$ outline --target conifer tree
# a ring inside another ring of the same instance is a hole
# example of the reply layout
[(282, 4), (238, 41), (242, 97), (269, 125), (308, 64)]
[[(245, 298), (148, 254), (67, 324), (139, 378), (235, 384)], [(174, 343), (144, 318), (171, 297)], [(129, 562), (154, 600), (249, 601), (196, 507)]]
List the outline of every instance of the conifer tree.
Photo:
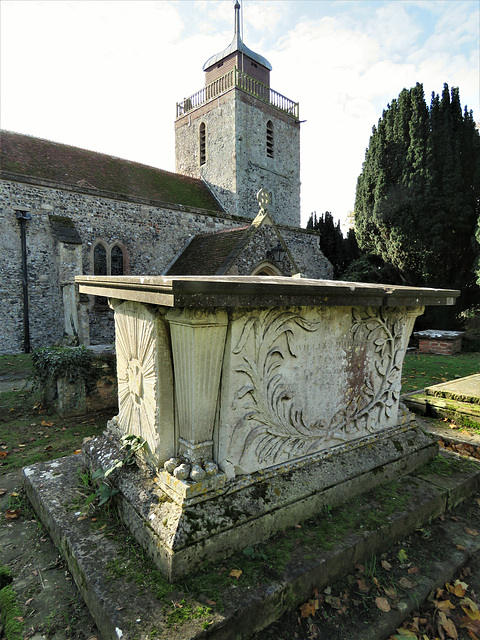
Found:
[(339, 219), (335, 225), (333, 215), (327, 211), (319, 217), (314, 212), (310, 217), (306, 228), (320, 232), (320, 248), (325, 256), (332, 264), (334, 268), (334, 278), (339, 278), (341, 274), (348, 264), (358, 257), (359, 253), (354, 230), (350, 228), (347, 235), (344, 239)]
[(441, 96), (432, 94), (430, 109), (425, 103), (423, 86), (417, 83), (415, 87), (401, 92), (398, 98), (388, 105), (371, 136), (362, 170), (357, 182), (355, 209), (355, 222), (357, 239), (361, 250), (379, 257), (397, 273), (399, 281), (409, 285), (432, 286), (468, 289), (473, 284), (473, 265), (478, 251), (473, 241), (480, 212), (480, 139), (471, 111), (462, 111), (458, 87), (450, 89), (445, 85)]

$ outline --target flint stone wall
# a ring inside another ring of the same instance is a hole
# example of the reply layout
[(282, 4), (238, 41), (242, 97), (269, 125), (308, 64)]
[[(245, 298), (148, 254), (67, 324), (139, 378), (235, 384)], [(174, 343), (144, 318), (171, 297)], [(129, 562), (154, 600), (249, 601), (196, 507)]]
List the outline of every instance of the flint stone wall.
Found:
[[(300, 130), (299, 123), (286, 114), (238, 89), (232, 90), (178, 119), (175, 124), (176, 146), (176, 171), (194, 177), (203, 178), (224, 208), (244, 218), (253, 220), (257, 213), (255, 196), (259, 189), (268, 187), (273, 196), (272, 216), (276, 223), (295, 227), (300, 224)], [(206, 125), (206, 163), (199, 165), (199, 130), (202, 123)], [(274, 148), (273, 157), (267, 157), (266, 134), (268, 121), (273, 122)]]

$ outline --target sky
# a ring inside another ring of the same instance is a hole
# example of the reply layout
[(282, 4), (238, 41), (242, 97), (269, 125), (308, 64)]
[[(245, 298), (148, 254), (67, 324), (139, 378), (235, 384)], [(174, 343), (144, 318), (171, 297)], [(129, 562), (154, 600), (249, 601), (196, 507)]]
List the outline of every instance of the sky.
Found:
[[(0, 124), (2, 128), (139, 162), (171, 171), (175, 171), (174, 124), (176, 103), (204, 86), (203, 62), (224, 49), (232, 40), (234, 15), (233, 0), (0, 0)], [(428, 104), (433, 91), (440, 94), (444, 84), (459, 87), (462, 105), (472, 109), (476, 121), (480, 121), (480, 3), (475, 0), (243, 0), (243, 37), (245, 44), (272, 63), (271, 88), (300, 104), (301, 136), (302, 227), (312, 213), (330, 212), (344, 225), (354, 206), (356, 184), (372, 129), (389, 103), (404, 89), (422, 82)]]

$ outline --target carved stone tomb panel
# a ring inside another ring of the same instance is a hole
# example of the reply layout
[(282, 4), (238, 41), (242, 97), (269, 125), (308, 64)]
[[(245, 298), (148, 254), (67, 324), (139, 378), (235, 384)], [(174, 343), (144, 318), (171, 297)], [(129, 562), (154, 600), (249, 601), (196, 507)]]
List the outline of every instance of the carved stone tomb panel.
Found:
[(241, 311), (234, 312), (229, 330), (222, 380), (220, 424), (217, 434), (217, 460), (220, 466), (230, 476), (253, 472), (347, 443), (396, 425), (401, 381), (401, 369), (412, 322), (403, 309), (330, 307), (257, 310), (245, 314)]
[(142, 304), (134, 302), (125, 302), (115, 307), (117, 368), (119, 403), (118, 425), (122, 433), (139, 435), (145, 439), (156, 464), (160, 465), (175, 453), (175, 434), (173, 400), (173, 379), (169, 339), (166, 327), (162, 317)]

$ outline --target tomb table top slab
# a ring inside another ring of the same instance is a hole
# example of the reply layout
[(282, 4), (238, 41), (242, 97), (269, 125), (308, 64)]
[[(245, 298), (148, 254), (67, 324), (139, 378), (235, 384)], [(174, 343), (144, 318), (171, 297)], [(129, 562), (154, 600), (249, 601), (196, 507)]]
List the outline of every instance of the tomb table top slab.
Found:
[(195, 308), (218, 307), (245, 307), (258, 308), (300, 306), (337, 306), (412, 307), (436, 305), (454, 305), (460, 291), (450, 290), (324, 280), (302, 279), (283, 277), (245, 276), (77, 276), (76, 281), (82, 293), (169, 307), (188, 307)]

